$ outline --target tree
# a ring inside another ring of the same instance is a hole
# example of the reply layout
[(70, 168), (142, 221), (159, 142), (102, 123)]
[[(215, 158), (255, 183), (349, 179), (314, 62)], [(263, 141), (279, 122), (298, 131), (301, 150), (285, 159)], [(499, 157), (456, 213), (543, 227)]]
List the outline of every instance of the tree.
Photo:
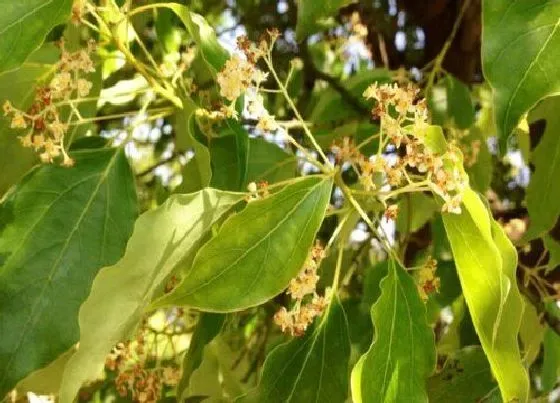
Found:
[(115, 399), (120, 401), (355, 402), (527, 401), (546, 398), (557, 387), (560, 367), (560, 313), (557, 306), (560, 258), (558, 117), (560, 4), (552, 0), (435, 1), (421, 7), (417, 1), (303, 1), (171, 2), (116, 0), (6, 1), (0, 19), (0, 86), (4, 115), (0, 121), (0, 393), (9, 402), (48, 394), (63, 402)]

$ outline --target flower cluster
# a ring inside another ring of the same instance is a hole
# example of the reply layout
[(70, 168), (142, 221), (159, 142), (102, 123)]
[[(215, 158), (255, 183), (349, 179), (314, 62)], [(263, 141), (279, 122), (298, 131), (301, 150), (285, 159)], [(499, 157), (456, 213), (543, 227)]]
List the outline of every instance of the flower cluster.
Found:
[(440, 284), (440, 278), (435, 275), (437, 268), (437, 261), (434, 259), (428, 259), (421, 269), (418, 271), (417, 280), (417, 287), (420, 295), (423, 300), (426, 301), (429, 295), (435, 292), (439, 292)]
[(10, 101), (6, 101), (3, 105), (4, 116), (11, 116), (11, 129), (27, 129), (27, 134), (19, 137), (23, 146), (32, 148), (38, 153), (42, 162), (50, 163), (62, 156), (62, 165), (69, 166), (73, 165), (73, 161), (67, 154), (64, 148), (64, 135), (68, 131), (69, 121), (62, 121), (60, 105), (71, 104), (70, 98), (77, 99), (87, 97), (92, 87), (92, 83), (81, 76), (96, 71), (90, 56), (96, 46), (92, 42), (86, 48), (73, 53), (68, 52), (63, 48), (65, 43), (61, 42), (61, 58), (56, 66), (56, 72), (48, 86), (37, 88), (34, 101), (30, 108), (25, 111), (16, 108)]
[(148, 358), (145, 342), (144, 334), (141, 330), (138, 334), (133, 347), (133, 343), (128, 342), (124, 343), (118, 343), (112, 351), (106, 358), (105, 367), (111, 371), (116, 372), (115, 384), (117, 391), (121, 397), (125, 398), (130, 395), (133, 401), (143, 403), (155, 402), (159, 401), (161, 396), (164, 385), (170, 386), (174, 386), (178, 383), (181, 374), (179, 368), (166, 366), (166, 367), (147, 368), (146, 362)]
[[(304, 334), (307, 328), (313, 321), (315, 317), (320, 316), (328, 305), (330, 297), (328, 290), (325, 296), (319, 296), (316, 292), (316, 288), (319, 278), (317, 274), (317, 269), (325, 254), (323, 248), (317, 243), (312, 249), (302, 269), (296, 278), (292, 279), (287, 292), (295, 301), (294, 307), (289, 311), (283, 306), (275, 315), (274, 318), (275, 323), (280, 326), (283, 332), (288, 332), (293, 336), (300, 336)], [(304, 300), (309, 300), (305, 304)]]
[[(371, 112), (374, 116), (380, 118), (379, 154), (369, 158), (363, 155), (350, 139), (345, 138), (340, 146), (335, 144), (332, 149), (339, 161), (350, 163), (359, 175), (359, 181), (365, 191), (369, 192), (378, 191), (380, 196), (384, 194), (384, 200), (391, 197), (391, 191), (382, 193), (378, 187), (385, 184), (393, 188), (404, 186), (409, 186), (411, 191), (424, 191), (428, 189), (441, 196), (444, 202), (442, 211), (459, 214), (461, 210), (462, 194), (468, 183), (468, 178), (461, 165), (462, 157), (458, 148), (447, 144), (445, 152), (435, 152), (429, 145), (427, 140), (428, 118), (425, 100), (417, 100), (418, 90), (409, 85), (403, 89), (395, 84), (391, 85), (387, 84), (381, 85), (373, 84), (365, 90), (364, 97), (378, 101)], [(382, 153), (389, 144), (395, 149), (394, 158), (389, 159)]]
[[(238, 55), (234, 55), (226, 62), (224, 68), (217, 74), (217, 80), (220, 90), (220, 95), (224, 98), (231, 102), (230, 104), (222, 107), (219, 111), (210, 112), (206, 112), (207, 116), (214, 119), (227, 118), (237, 118), (237, 112), (235, 109), (235, 102), (241, 95), (246, 94), (246, 100), (247, 111), (252, 118), (259, 119), (256, 128), (263, 131), (273, 131), (278, 129), (278, 125), (275, 120), (274, 116), (270, 115), (264, 106), (264, 98), (259, 92), (260, 86), (268, 79), (268, 74), (257, 68), (256, 63), (259, 59), (265, 55), (269, 45), (267, 41), (263, 39), (257, 47), (254, 43), (250, 42), (246, 36), (242, 36), (237, 39), (238, 48), (245, 54), (245, 60)], [(277, 35), (273, 31), (269, 35)]]

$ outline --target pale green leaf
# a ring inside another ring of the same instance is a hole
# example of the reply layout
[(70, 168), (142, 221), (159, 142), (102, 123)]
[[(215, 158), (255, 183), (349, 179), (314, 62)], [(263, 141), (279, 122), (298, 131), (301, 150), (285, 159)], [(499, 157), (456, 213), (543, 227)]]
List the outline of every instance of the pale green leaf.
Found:
[(95, 379), (103, 366), (106, 355), (117, 342), (127, 338), (141, 320), (146, 307), (154, 297), (160, 293), (172, 271), (200, 246), (200, 241), (218, 219), (229, 209), (243, 198), (243, 194), (206, 189), (196, 193), (185, 195), (173, 195), (161, 206), (145, 213), (138, 219), (124, 256), (117, 264), (102, 269), (94, 280), (90, 295), (80, 309), (80, 348), (67, 365), (60, 394), (61, 403), (71, 402), (83, 382)]
[(334, 24), (334, 17), (336, 17), (340, 8), (357, 1), (355, 0), (328, 0), (320, 1), (298, 0), (297, 3), (297, 11), (296, 38), (298, 41), (302, 41), (308, 36), (319, 31), (323, 28)]
[(77, 315), (80, 305), (86, 298), (94, 277), (101, 267), (115, 262), (122, 256), (137, 213), (135, 188), (131, 171), (123, 151), (118, 149), (73, 152), (75, 167), (67, 168), (55, 165), (43, 165), (33, 170), (9, 193), (0, 208), (0, 331), (3, 336), (0, 346), (0, 395), (4, 394), (33, 370), (44, 367), (77, 342), (79, 334)]
[(426, 380), (435, 368), (435, 352), (434, 335), (426, 319), (426, 309), (418, 293), (416, 285), (412, 277), (401, 267), (391, 260), (387, 277), (381, 282), (381, 295), (371, 309), (371, 314), (375, 329), (374, 341), (367, 353), (362, 356), (352, 371), (352, 396), (355, 403), (384, 402), (427, 402)]
[(326, 177), (315, 176), (305, 178), (264, 199), (251, 202), (244, 210), (225, 221), (218, 234), (202, 247), (196, 256), (191, 269), (186, 275), (185, 279), (169, 294), (154, 303), (154, 308), (172, 305), (186, 305), (206, 311), (222, 312), (237, 311), (263, 303), (281, 292), (302, 267), (321, 224), (330, 198), (332, 180)]
[(560, 93), (560, 75), (556, 74), (560, 66), (558, 50), (560, 46), (560, 3), (554, 0), (526, 0), (522, 1), (502, 0), (483, 0), (483, 22), (482, 55), (484, 76), (493, 88), (496, 124), (503, 153), (507, 139), (523, 115), (529, 111), (541, 98)]
[(481, 402), (496, 386), (488, 361), (483, 351), (480, 347), (467, 347), (448, 356), (442, 370), (428, 380), (428, 394), (430, 403), (466, 403)]
[(548, 392), (552, 390), (558, 382), (558, 378), (560, 374), (560, 336), (551, 329), (547, 327), (544, 337), (544, 343), (542, 371), (541, 375), (542, 387), (544, 392)]
[(527, 373), (522, 363), (517, 340), (523, 308), (523, 303), (516, 282), (515, 272), (517, 265), (517, 253), (503, 232), (500, 226), (491, 219), (483, 203), (472, 190), (466, 190), (463, 195), (462, 214), (443, 214), (445, 227), (451, 246), (466, 302), (470, 312), (474, 326), (498, 383), (504, 400), (518, 399), (522, 402), (527, 402), (529, 385)]
[(0, 74), (21, 66), (31, 53), (40, 47), (48, 33), (57, 25), (63, 23), (68, 19), (73, 0), (0, 0), (0, 46)]
[(267, 357), (259, 386), (236, 401), (245, 403), (252, 402), (288, 403), (297, 402), (343, 402), (347, 397), (349, 373), (348, 366), (350, 355), (350, 341), (346, 316), (336, 294), (321, 318), (317, 319), (315, 325), (307, 330), (304, 336), (296, 338), (275, 348)]
[(536, 121), (542, 119), (546, 119), (546, 126), (542, 137), (534, 151), (531, 160), (535, 168), (526, 191), (526, 200), (530, 221), (528, 232), (524, 238), (529, 239), (540, 236), (553, 227), (560, 213), (560, 182), (558, 178), (560, 178), (560, 115), (558, 111), (560, 104), (560, 97), (555, 97), (543, 101), (530, 115), (530, 121)]

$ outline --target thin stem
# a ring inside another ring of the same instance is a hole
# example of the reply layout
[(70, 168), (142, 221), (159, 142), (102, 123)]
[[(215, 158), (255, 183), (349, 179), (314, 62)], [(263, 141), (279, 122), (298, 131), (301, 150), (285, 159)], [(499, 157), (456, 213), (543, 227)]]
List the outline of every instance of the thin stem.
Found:
[(362, 219), (366, 223), (373, 234), (375, 234), (383, 245), (387, 253), (393, 257), (402, 267), (405, 267), (396, 253), (390, 245), (386, 237), (386, 234), (380, 235), (379, 230), (375, 226), (371, 219), (356, 200), (353, 195), (350, 189), (346, 185), (343, 181), (339, 170), (335, 176), (335, 183), (339, 186), (343, 193), (345, 197), (350, 203), (358, 213)]
[(287, 89), (279, 78), (275, 70), (271, 59), (269, 54), (264, 59), (279, 88), (285, 99), (288, 104), (292, 110), (298, 121), (302, 124), (302, 128), (304, 132), (308, 139), (324, 161), (328, 165), (329, 169), (322, 168), (321, 170), (326, 173), (328, 173), (333, 170), (333, 166), (329, 159), (327, 158), (322, 149), (317, 142), (306, 124), (304, 120), (293, 101), (289, 95)]
[[(137, 115), (139, 111), (132, 111), (134, 112), (129, 112), (117, 114), (88, 118), (85, 118), (76, 122), (69, 123), (71, 125), (75, 126), (89, 123), (94, 122), (117, 119), (135, 115)], [(170, 115), (175, 111), (171, 108), (152, 109), (150, 112), (155, 112), (155, 114), (147, 117), (146, 120), (151, 120)]]

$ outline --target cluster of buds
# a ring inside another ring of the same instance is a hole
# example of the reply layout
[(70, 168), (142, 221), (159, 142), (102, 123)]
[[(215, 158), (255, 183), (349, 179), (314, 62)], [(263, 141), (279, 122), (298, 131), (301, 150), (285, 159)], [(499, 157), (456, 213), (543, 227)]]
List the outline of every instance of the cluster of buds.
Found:
[[(381, 148), (391, 144), (396, 150), (395, 158), (390, 162), (381, 153), (367, 159), (349, 138), (345, 138), (341, 145), (334, 145), (332, 149), (338, 161), (350, 163), (358, 173), (360, 182), (365, 191), (372, 192), (377, 190), (376, 182), (383, 185), (385, 183), (394, 189), (402, 186), (404, 180), (413, 186), (417, 183), (429, 183), (429, 187), (444, 200), (442, 211), (459, 214), (461, 210), (462, 194), (468, 183), (468, 178), (461, 165), (462, 157), (458, 148), (449, 145), (443, 154), (435, 152), (425, 144), (428, 117), (425, 100), (415, 100), (419, 91), (410, 85), (404, 88), (387, 84), (380, 86), (374, 84), (364, 91), (364, 97), (378, 101), (372, 113), (381, 120), (380, 136)], [(412, 182), (411, 177), (420, 177), (419, 182)]]
[(261, 181), (257, 183), (256, 182), (252, 182), (248, 184), (247, 189), (249, 191), (249, 195), (245, 199), (249, 202), (262, 199), (267, 198), (270, 194), (267, 181)]
[(61, 58), (56, 66), (56, 72), (48, 86), (37, 88), (33, 104), (25, 111), (16, 108), (10, 101), (6, 101), (3, 105), (4, 116), (10, 116), (12, 129), (26, 129), (28, 133), (20, 137), (22, 146), (32, 148), (38, 153), (42, 162), (50, 163), (62, 156), (62, 165), (67, 166), (73, 165), (73, 161), (67, 154), (64, 148), (64, 137), (69, 128), (68, 123), (61, 120), (60, 105), (71, 103), (70, 99), (79, 99), (87, 96), (91, 89), (92, 83), (81, 76), (95, 71), (94, 65), (90, 57), (95, 47), (94, 43), (89, 44), (87, 50), (83, 49), (73, 53), (68, 52), (63, 48), (65, 43), (61, 42)]
[(417, 276), (417, 288), (422, 300), (426, 301), (428, 299), (429, 295), (435, 292), (439, 292), (440, 284), (440, 278), (435, 275), (437, 268), (437, 260), (429, 258), (426, 262), (419, 270)]
[(171, 387), (177, 385), (181, 375), (180, 369), (175, 367), (163, 367), (149, 368), (145, 365), (148, 358), (144, 334), (144, 330), (140, 330), (136, 338), (135, 343), (128, 342), (124, 343), (118, 343), (112, 351), (106, 358), (105, 365), (106, 369), (111, 371), (116, 372), (115, 383), (116, 388), (119, 395), (124, 398), (130, 396), (133, 401), (143, 403), (159, 402), (164, 385)]
[[(287, 293), (290, 294), (295, 303), (292, 309), (288, 311), (284, 306), (275, 314), (274, 319), (275, 323), (280, 326), (283, 332), (287, 332), (294, 336), (300, 336), (304, 334), (307, 328), (313, 321), (315, 317), (320, 316), (328, 305), (330, 298), (328, 290), (325, 296), (319, 296), (316, 292), (316, 288), (319, 278), (317, 274), (317, 270), (321, 261), (325, 255), (323, 248), (317, 243), (312, 249), (302, 269), (296, 278), (291, 280)], [(308, 300), (307, 304), (303, 300)]]

